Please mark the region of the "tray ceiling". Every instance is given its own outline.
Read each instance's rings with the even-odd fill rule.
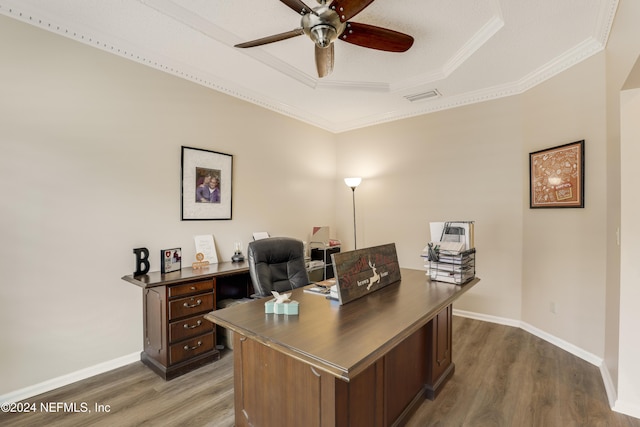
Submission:
[[[332,74],[320,80],[315,71],[313,43],[305,35],[250,49],[233,48],[234,44],[295,29],[300,26],[300,16],[279,0],[0,0],[0,13],[58,34],[245,100],[333,132],[343,131],[520,93],[604,49],[615,16],[618,0],[547,0],[525,1],[495,0],[377,0],[350,21],[381,26],[411,35],[416,41],[406,53],[389,53],[352,45],[339,40],[335,42],[335,66]],[[308,7],[318,6],[313,0],[305,0]]]

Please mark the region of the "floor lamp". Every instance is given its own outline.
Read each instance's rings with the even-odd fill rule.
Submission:
[[[353,218],[354,226],[353,224],[354,234],[354,248],[357,249],[356,225],[356,220],[355,197],[355,191],[358,186],[361,182],[363,178],[357,177],[350,178],[345,178],[344,180],[346,185],[352,189],[353,213]]]

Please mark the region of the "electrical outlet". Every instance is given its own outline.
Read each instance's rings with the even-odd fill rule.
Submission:
[[[549,305],[549,311],[554,314],[557,314],[557,310],[556,303],[553,301],[551,301]]]

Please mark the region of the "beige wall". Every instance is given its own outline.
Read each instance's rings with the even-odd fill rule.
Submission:
[[[364,181],[356,191],[359,247],[392,242],[396,242],[400,264],[405,267],[424,269],[420,253],[429,240],[429,221],[476,220],[477,275],[482,278],[481,285],[474,288],[457,304],[457,308],[518,320],[521,315],[522,228],[523,192],[521,105],[517,96],[483,104],[445,111],[398,122],[363,129],[339,135],[338,176],[361,175]],[[337,190],[338,226],[348,230],[352,229],[350,190],[343,185]]]
[[[267,231],[274,235],[287,235],[306,240],[313,225],[334,225],[335,138],[332,134],[152,69],[0,16],[0,195],[0,272],[0,340],[0,395],[126,355],[138,353],[142,345],[141,290],[119,279],[135,270],[133,248],[148,247],[153,270],[159,269],[159,250],[168,247],[182,247],[185,262],[194,261],[193,235],[214,234],[220,259],[229,261],[236,239],[248,244],[252,231]],[[234,155],[233,221],[180,221],[180,157],[182,145],[214,150]]]
[[[524,94],[524,141],[522,157],[528,167],[528,153],[550,147],[585,139],[585,209],[525,209],[523,219],[524,236],[523,255],[525,260],[523,271],[523,321],[600,357],[604,354],[605,279],[606,267],[605,229],[606,223],[606,156],[605,69],[604,54],[599,54],[538,86]],[[551,304],[555,306],[555,314],[550,311]],[[528,194],[522,202],[528,205]]]
[[[456,219],[476,220],[477,274],[483,281],[456,304],[457,309],[523,321],[599,357],[604,353],[605,280],[606,168],[606,124],[603,106],[605,99],[604,55],[597,55],[522,95],[359,130],[339,135],[338,175],[361,174],[365,180],[357,190],[359,240],[365,245],[396,241],[401,264],[408,267],[423,268],[418,255],[428,240],[428,222]],[[529,210],[528,175],[528,152],[586,139],[586,209]],[[338,196],[339,226],[349,227],[349,192],[347,188]],[[556,314],[550,313],[551,302],[556,306]]]

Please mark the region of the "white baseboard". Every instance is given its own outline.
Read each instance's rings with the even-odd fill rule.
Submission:
[[[454,309],[453,314],[461,317],[465,317],[488,322],[516,327],[520,328],[580,358],[600,368],[603,363],[602,359],[572,344],[543,331],[527,323],[521,321],[505,318],[483,314]]]
[[[626,402],[617,400],[614,405],[612,409],[617,412],[636,418],[640,419],[640,406],[636,404]]]
[[[509,326],[521,328],[521,322],[511,319],[489,315],[479,313],[460,310],[453,308],[453,315],[484,321],[491,323],[499,324]]]
[[[613,409],[615,405],[617,398],[617,391],[614,383],[610,373],[603,362],[600,366],[600,370],[601,374],[604,384],[609,403],[610,407]]]
[[[580,358],[588,362],[597,367],[603,366],[603,359],[572,344],[539,329],[527,323],[523,322],[521,328],[526,331]]]
[[[58,377],[12,392],[0,396],[0,403],[18,402],[50,391],[73,383],[135,362],[140,361],[140,353],[137,352],[108,361],[65,375]]]
[[[608,371],[605,366],[602,359],[576,346],[521,321],[462,310],[454,309],[452,315],[514,327],[520,328],[594,365],[599,367],[611,409],[617,412],[640,419],[640,406],[618,400],[615,386]],[[99,374],[136,362],[140,360],[140,352],[130,354],[62,376],[0,396],[0,403],[15,402],[21,401]]]
[[[539,329],[527,323],[520,321],[477,313],[454,309],[453,314],[455,315],[498,324],[516,327],[520,328],[578,357],[599,368],[601,373],[609,403],[612,410],[635,417],[639,417],[640,409],[635,405],[627,405],[617,400],[617,395],[615,386],[607,369],[602,358],[596,356],[572,344]]]

